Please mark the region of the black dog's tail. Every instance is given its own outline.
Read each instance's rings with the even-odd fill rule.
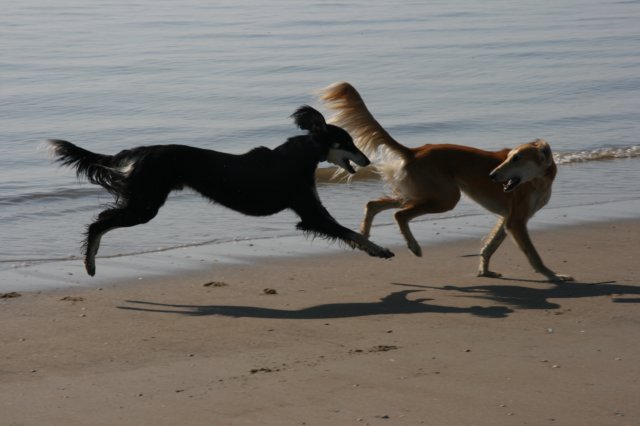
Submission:
[[[75,168],[77,176],[87,178],[91,183],[99,185],[105,188],[117,198],[125,195],[126,187],[124,181],[127,175],[127,170],[121,167],[123,165],[115,164],[113,156],[96,153],[84,149],[64,140],[57,140],[51,139],[47,141],[49,150],[54,160],[64,166]]]

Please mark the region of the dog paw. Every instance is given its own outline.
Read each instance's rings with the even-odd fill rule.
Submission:
[[[555,282],[566,282],[575,281],[575,280],[572,276],[568,275],[560,274],[555,274],[554,276],[550,277],[550,281]]]
[[[96,269],[95,265],[95,261],[94,261],[87,259],[85,261],[85,267],[87,274],[93,277],[95,274]]]
[[[416,243],[409,243],[408,246],[409,250],[416,256],[418,257],[422,257],[422,250],[420,246]]]
[[[375,250],[370,250],[366,252],[372,256],[378,257],[382,258],[387,259],[395,256],[395,254],[391,251],[385,248],[379,247]]]
[[[483,271],[479,271],[477,275],[479,277],[495,278],[499,278],[503,276],[501,275],[503,274],[487,270]]]

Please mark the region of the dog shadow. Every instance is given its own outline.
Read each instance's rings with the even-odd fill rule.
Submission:
[[[456,314],[469,314],[481,317],[494,318],[503,318],[513,311],[505,306],[492,306],[486,307],[480,306],[462,307],[444,306],[424,303],[433,299],[420,298],[412,300],[408,299],[408,295],[422,290],[404,290],[394,292],[374,302],[335,303],[318,305],[296,310],[292,310],[236,305],[198,305],[170,304],[136,300],[129,300],[125,301],[135,306],[119,306],[118,309],[146,312],[164,313],[194,316],[202,316],[217,315],[238,318],[287,319],[296,320],[331,319],[396,314],[418,314],[433,313]]]
[[[589,297],[610,297],[613,303],[640,303],[640,297],[627,298],[623,296],[636,295],[640,296],[640,286],[618,284],[614,281],[592,283],[568,282],[554,284],[545,281],[523,280],[516,280],[505,278],[499,278],[506,281],[519,281],[539,283],[543,285],[551,285],[551,287],[537,288],[506,284],[484,285],[465,287],[446,285],[441,287],[417,284],[401,283],[392,283],[395,285],[456,292],[467,296],[495,302],[518,309],[557,309],[562,306],[557,303],[551,302],[550,299],[575,299]]]

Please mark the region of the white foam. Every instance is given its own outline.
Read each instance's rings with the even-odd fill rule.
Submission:
[[[635,146],[602,148],[591,150],[582,150],[573,152],[555,153],[554,158],[557,164],[564,164],[579,163],[593,161],[599,161],[640,157],[640,145],[633,145]]]

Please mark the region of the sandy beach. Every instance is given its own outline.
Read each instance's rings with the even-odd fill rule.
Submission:
[[[640,219],[591,224],[534,232],[532,237],[545,262],[557,272],[573,275],[577,282],[558,285],[546,282],[531,270],[522,253],[508,240],[496,254],[491,268],[504,274],[502,279],[476,278],[478,240],[466,240],[427,248],[422,259],[413,258],[403,247],[395,247],[396,257],[388,262],[337,247],[331,255],[278,259],[243,265],[212,265],[209,270],[195,274],[87,288],[8,294],[0,302],[2,352],[0,364],[0,424],[5,425],[572,425],[637,425],[640,418],[640,308],[639,257]]]

